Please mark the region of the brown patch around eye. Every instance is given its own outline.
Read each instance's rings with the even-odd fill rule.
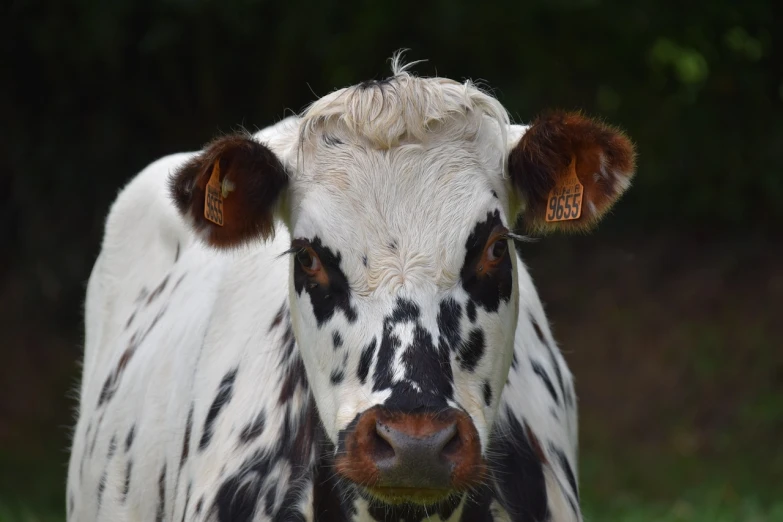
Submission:
[[[292,243],[293,247],[298,250],[295,254],[295,258],[296,262],[307,277],[309,281],[309,285],[318,285],[325,286],[329,284],[329,277],[327,272],[324,268],[321,259],[313,248],[306,241],[296,241]]]
[[[491,274],[501,263],[508,256],[508,230],[504,227],[498,225],[492,232],[486,244],[479,262],[476,267],[477,275],[481,277]]]

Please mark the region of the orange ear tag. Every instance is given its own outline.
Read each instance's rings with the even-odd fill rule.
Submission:
[[[547,212],[545,218],[546,222],[557,222],[577,219],[581,216],[583,193],[583,186],[580,182],[576,174],[575,163],[575,158],[572,158],[567,174],[557,182],[555,186],[549,194],[547,208]]]
[[[214,164],[211,176],[207,184],[206,189],[204,211],[204,215],[206,219],[220,226],[224,225],[223,216],[223,198],[221,188],[220,175],[219,158]]]

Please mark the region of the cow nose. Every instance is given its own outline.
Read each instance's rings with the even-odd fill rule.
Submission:
[[[416,426],[412,429],[410,424],[394,424],[378,419],[375,426],[375,440],[372,457],[380,475],[379,487],[449,489],[452,470],[459,459],[459,449],[461,445],[456,422],[451,422],[443,426],[432,424],[424,427]]]
[[[358,416],[353,427],[344,433],[336,463],[338,472],[344,477],[369,488],[376,494],[399,495],[406,496],[414,490],[424,490],[445,492],[470,488],[481,480],[483,467],[480,441],[475,427],[467,414],[453,407],[437,413],[391,412],[376,406]]]

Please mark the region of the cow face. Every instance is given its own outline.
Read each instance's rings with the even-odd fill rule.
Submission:
[[[633,169],[633,148],[623,134],[578,115],[556,113],[538,120],[528,128],[510,125],[500,103],[472,86],[441,79],[420,79],[399,71],[392,79],[337,91],[313,104],[301,118],[292,118],[259,136],[234,136],[218,139],[179,171],[171,182],[176,202],[209,244],[225,247],[272,234],[275,215],[285,223],[291,236],[289,298],[294,332],[324,429],[335,445],[337,473],[381,501],[430,503],[475,485],[482,477],[488,439],[512,359],[520,301],[516,280],[523,267],[514,253],[512,227],[519,213],[531,229],[584,228],[596,222],[626,188]],[[558,204],[548,205],[552,193],[575,178],[581,185],[581,198],[567,207],[581,207],[572,219],[558,220]],[[204,202],[210,184],[225,196],[221,226],[204,218]]]

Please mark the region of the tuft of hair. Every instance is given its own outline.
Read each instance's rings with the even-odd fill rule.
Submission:
[[[409,70],[416,62],[404,64],[401,51],[391,58],[392,76],[382,80],[372,80],[335,91],[312,103],[302,114],[300,133],[301,143],[317,143],[317,137],[325,133],[336,134],[343,141],[347,140],[382,151],[406,143],[425,143],[434,132],[441,132],[458,139],[469,139],[477,134],[488,119],[497,125],[499,138],[505,143],[509,118],[505,109],[496,99],[479,88],[469,80],[463,83],[444,78],[415,76]]]
[[[594,227],[618,199],[630,186],[635,170],[636,152],[633,144],[623,132],[600,121],[586,117],[580,113],[571,113],[559,111],[539,116],[528,129],[509,155],[509,174],[524,200],[523,218],[528,230],[539,233],[553,231],[571,232],[588,230]],[[573,160],[576,174],[583,187],[582,212],[579,219],[547,223],[545,217],[550,192],[559,181],[569,175]]]
[[[274,211],[281,193],[288,182],[288,175],[275,154],[268,148],[246,133],[235,133],[215,139],[173,173],[169,179],[169,191],[179,211],[205,243],[218,248],[236,247],[256,239],[267,239],[273,236]],[[219,180],[223,194],[223,226],[217,225],[204,216],[206,188],[216,164],[219,165]]]

